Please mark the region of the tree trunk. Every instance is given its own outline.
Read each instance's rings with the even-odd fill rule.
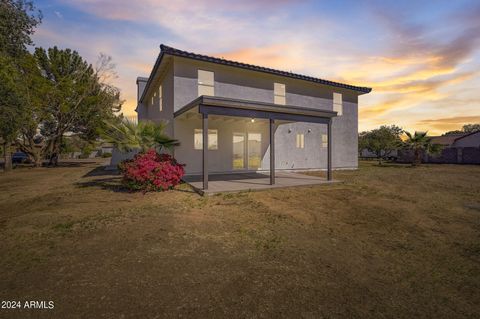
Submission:
[[[42,159],[41,152],[40,152],[36,150],[33,154],[33,158],[34,166],[37,167],[41,167],[42,165],[43,160]]]
[[[4,157],[4,170],[7,171],[11,171],[12,169],[12,160],[11,147],[9,142],[5,142],[3,145]]]
[[[62,139],[63,135],[56,135],[58,136],[53,139],[50,151],[49,161],[48,165],[51,166],[58,166],[58,159],[60,151],[60,146],[62,142]]]
[[[421,153],[419,149],[415,149],[414,152],[414,158],[412,164],[412,166],[416,166],[421,164],[421,159],[420,155]]]

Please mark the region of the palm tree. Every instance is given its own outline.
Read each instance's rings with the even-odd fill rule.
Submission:
[[[166,125],[164,122],[158,124],[148,121],[139,122],[138,124],[124,118],[124,119],[113,121],[105,121],[106,127],[101,133],[102,138],[107,142],[111,143],[118,149],[123,152],[129,152],[135,150],[139,150],[143,152],[149,149],[153,148],[161,150],[164,149],[170,149],[181,144],[176,140],[171,138],[164,133]]]
[[[404,142],[406,148],[413,150],[414,154],[414,158],[411,166],[416,166],[421,164],[422,160],[422,154],[438,154],[441,150],[441,146],[436,144],[431,144],[431,137],[427,136],[427,132],[419,132],[415,131],[413,135],[409,132],[405,132],[407,138]]]

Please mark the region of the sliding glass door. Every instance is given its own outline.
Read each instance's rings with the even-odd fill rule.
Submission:
[[[233,136],[233,168],[234,170],[238,170],[245,169],[245,133],[234,133]]]
[[[261,133],[233,133],[233,169],[236,170],[248,169],[253,170],[259,169],[261,166],[262,155],[261,152]]]
[[[261,134],[259,133],[248,133],[248,168],[253,170],[261,167]]]

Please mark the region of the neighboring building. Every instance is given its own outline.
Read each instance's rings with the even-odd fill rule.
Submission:
[[[358,130],[358,96],[371,92],[370,88],[360,87],[228,60],[182,51],[161,44],[161,50],[149,78],[137,77],[138,101],[138,120],[168,121],[167,133],[182,143],[174,151],[174,155],[180,163],[185,163],[186,174],[204,174],[204,181],[208,182],[208,173],[222,173],[270,170],[274,183],[274,170],[328,169],[331,179],[331,168],[357,168],[358,162],[357,140]]]
[[[480,147],[480,131],[476,131],[476,132],[469,133],[459,137],[455,139],[455,140],[452,146],[455,147],[463,147],[461,148],[470,147]]]
[[[440,145],[444,147],[452,147],[456,140],[457,139],[462,137],[467,134],[457,133],[453,134],[439,136],[435,136],[431,137],[431,143],[434,144]]]
[[[476,132],[460,134],[454,134],[432,137],[431,140],[432,144],[441,145],[443,149],[440,154],[434,155],[429,155],[425,154],[423,157],[423,162],[428,163],[451,164],[480,164],[480,131],[476,131]],[[403,150],[399,152],[399,162],[411,162],[414,152]]]

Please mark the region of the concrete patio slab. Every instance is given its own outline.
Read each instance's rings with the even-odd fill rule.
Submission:
[[[252,191],[266,190],[268,189],[325,184],[337,183],[341,181],[335,180],[329,181],[325,178],[290,172],[276,172],[276,182],[274,185],[270,185],[270,178],[268,173],[245,173],[223,174],[213,174],[209,176],[208,190],[203,190],[202,175],[197,175],[185,176],[184,181],[191,185],[200,195],[212,195],[218,193],[229,192]]]

